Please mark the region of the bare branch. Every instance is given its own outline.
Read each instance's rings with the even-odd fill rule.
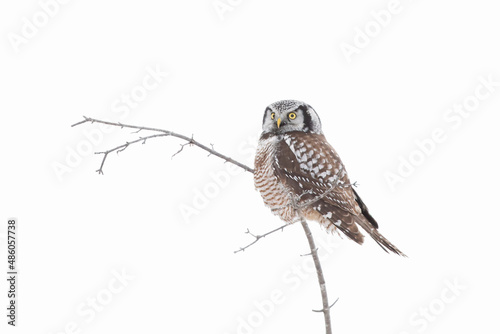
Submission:
[[[323,305],[322,311],[324,315],[325,326],[326,334],[332,334],[330,309],[333,305],[329,306],[328,297],[325,280],[322,269],[320,260],[318,254],[318,249],[315,244],[314,237],[313,239],[312,233],[303,215],[302,210],[302,206],[297,201],[297,197],[290,193],[289,195],[291,200],[291,203],[295,211],[299,217],[302,226],[306,235],[309,245],[311,251],[310,255],[312,255],[315,266],[321,293]],[[335,186],[328,190],[332,192]],[[320,198],[313,198],[314,202]],[[308,206],[311,203],[306,202]],[[322,194],[326,196],[326,192]]]
[[[299,218],[307,238],[311,252],[305,255],[311,255],[315,265],[323,303],[323,309],[319,310],[312,310],[315,312],[320,312],[324,313],[326,334],[332,334],[330,310],[337,301],[329,306],[325,280],[318,254],[318,249],[315,244],[311,231],[302,213],[302,210],[331,193],[337,187],[346,187],[352,185],[339,185],[338,182],[340,170],[335,176],[337,183],[323,193],[310,200],[300,204],[298,203],[302,196],[311,192],[305,192],[299,196],[290,195],[291,199],[291,204],[285,206],[272,209],[273,211],[283,209],[291,205],[296,212]],[[157,137],[173,136],[183,140],[187,143],[181,144],[181,149],[172,156],[172,157],[180,153],[186,145],[195,145],[209,153],[209,156],[214,155],[251,173],[255,173],[253,169],[214,150],[213,143],[210,148],[189,137],[170,131],[162,129],[141,126],[137,126],[98,120],[84,116],[84,120],[73,124],[72,127],[87,123],[99,123],[124,128],[137,129],[132,133],[137,133],[143,130],[157,132],[157,133],[128,142],[107,151],[99,152],[95,154],[104,154],[100,168],[96,171],[100,174],[103,174],[103,167],[107,157],[111,153],[116,151],[118,153],[123,151],[131,145],[139,142],[146,143],[146,140]],[[268,235],[283,229],[292,224],[287,224],[261,235],[254,235],[247,229],[246,233],[256,238],[253,242],[246,246],[234,252],[237,253],[243,251]]]
[[[190,142],[186,142],[188,143],[180,144],[181,148],[175,153],[173,154],[171,158],[173,159],[177,154],[181,153],[186,145],[191,145],[192,143]]]
[[[330,307],[328,301],[328,297],[326,288],[326,284],[318,254],[318,250],[316,246],[313,238],[312,233],[305,219],[301,215],[301,224],[308,240],[312,255],[316,270],[322,298],[323,304],[323,309],[319,312],[323,312],[325,321],[326,334],[332,334],[331,322]]]
[[[286,224],[266,233],[261,235],[255,235],[250,232],[248,228],[247,231],[245,233],[250,235],[254,237],[255,239],[253,242],[244,247],[242,247],[238,250],[234,251],[234,253],[236,253],[244,251],[251,246],[256,243],[261,239],[275,232],[280,230],[283,231],[286,227],[292,225],[290,224]]]
[[[71,127],[75,127],[75,126],[88,122],[88,121],[87,117],[83,116],[84,118],[84,120],[76,123],[72,125],[71,126]]]
[[[168,134],[154,134],[156,135],[151,135],[146,137],[142,137],[136,140],[129,142],[124,143],[126,144],[121,145],[109,150],[101,152],[95,152],[95,154],[104,154],[100,167],[96,172],[102,175],[104,174],[103,171],[103,167],[106,159],[109,153],[116,151],[116,153],[119,153],[123,151],[131,145],[142,141],[142,144],[145,144],[147,139],[153,138],[157,137],[168,136]]]
[[[253,169],[247,166],[204,145],[193,139],[183,135],[170,131],[162,129],[142,126],[129,125],[116,122],[111,122],[94,119],[89,117],[83,116],[84,120],[76,123],[71,126],[73,127],[88,122],[92,123],[96,123],[105,124],[122,128],[127,128],[136,129],[139,131],[143,130],[159,132],[163,135],[160,136],[170,136],[179,138],[208,152],[212,155],[216,156],[243,169],[248,172],[253,173],[254,171]],[[98,171],[102,175],[102,164],[101,167]],[[102,162],[104,162],[106,155],[105,155]],[[160,135],[156,136],[159,137]]]
[[[299,255],[302,257],[308,256],[312,256],[313,254],[311,251],[310,253]],[[319,249],[317,248],[315,249],[313,250],[316,251]]]
[[[316,247],[312,233],[303,215],[302,210],[322,198],[323,198],[333,191],[337,187],[335,185],[325,192],[309,201],[299,204],[298,202],[304,194],[308,193],[307,191],[299,196],[289,193],[290,200],[290,204],[279,208],[272,208],[273,211],[277,209],[285,208],[289,206],[293,207],[299,218],[307,238],[311,252],[300,256],[312,256],[316,269],[323,305],[323,309],[315,312],[321,312],[324,314],[326,334],[332,334],[330,309],[337,302],[338,298],[333,304],[329,305],[325,279],[323,273],[318,253],[318,247]],[[237,251],[235,253],[242,251],[251,246],[267,235],[292,224],[287,224],[279,228],[271,231],[263,235],[254,235],[247,229],[246,233],[252,235],[255,239],[252,243]],[[338,176],[339,171],[335,176],[338,181]]]

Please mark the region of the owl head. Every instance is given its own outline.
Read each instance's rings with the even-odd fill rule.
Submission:
[[[282,100],[269,105],[266,109],[264,115],[262,129],[263,127],[263,133],[281,134],[294,131],[298,131],[310,133],[322,134],[321,123],[320,118],[312,107],[304,102],[292,100]]]

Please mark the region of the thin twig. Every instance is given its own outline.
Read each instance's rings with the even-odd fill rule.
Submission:
[[[192,143],[193,141],[193,137],[191,137],[191,138],[187,143],[181,144],[180,143],[181,148],[175,153],[173,154],[171,158],[173,159],[176,155],[182,152],[185,146],[194,144]]]
[[[311,251],[310,253],[299,255],[302,257],[308,256],[312,256],[313,254]],[[318,248],[317,248],[313,251],[317,251]]]
[[[116,151],[116,153],[119,153],[123,151],[131,145],[142,141],[142,144],[145,144],[147,139],[153,138],[156,137],[168,136],[168,134],[156,134],[154,135],[146,136],[130,142],[126,142],[125,144],[121,145],[109,150],[101,152],[95,152],[95,154],[104,154],[100,167],[96,172],[102,175],[103,174],[103,167],[106,159],[109,153]]]
[[[336,302],[334,302],[329,306],[328,307],[326,310],[328,311],[330,309],[336,304],[339,299],[338,297],[335,301]],[[325,309],[320,309],[322,310],[311,310],[314,312],[319,312],[317,313],[324,312],[325,312]]]
[[[237,161],[214,150],[189,137],[170,131],[162,129],[142,126],[129,125],[116,122],[111,122],[94,119],[89,117],[83,116],[84,120],[76,123],[71,126],[73,127],[88,122],[92,123],[96,123],[105,124],[122,128],[129,128],[133,129],[153,131],[163,133],[163,136],[170,136],[179,138],[186,141],[190,144],[197,146],[202,149],[210,153],[210,155],[214,155],[247,171],[253,174],[254,170],[253,169]],[[101,164],[101,168],[97,171],[102,174],[102,168],[107,155],[105,155]],[[119,148],[124,145],[121,145]]]
[[[266,233],[261,235],[255,235],[250,232],[248,228],[246,232],[244,233],[249,234],[255,238],[255,240],[251,243],[244,247],[243,247],[233,252],[236,253],[244,251],[251,246],[256,243],[261,239],[275,232],[280,230],[283,231],[286,227],[292,225],[290,224],[286,224]]]

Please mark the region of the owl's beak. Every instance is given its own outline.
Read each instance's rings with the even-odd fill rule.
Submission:
[[[281,122],[281,118],[278,118],[277,122],[277,126],[279,129]]]

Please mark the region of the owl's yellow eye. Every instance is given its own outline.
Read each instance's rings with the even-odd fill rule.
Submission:
[[[274,120],[275,116],[275,115],[274,111],[272,114],[271,112],[271,119]]]
[[[294,112],[290,113],[289,112],[288,116],[290,120],[294,120],[297,116],[296,113],[292,113]]]

